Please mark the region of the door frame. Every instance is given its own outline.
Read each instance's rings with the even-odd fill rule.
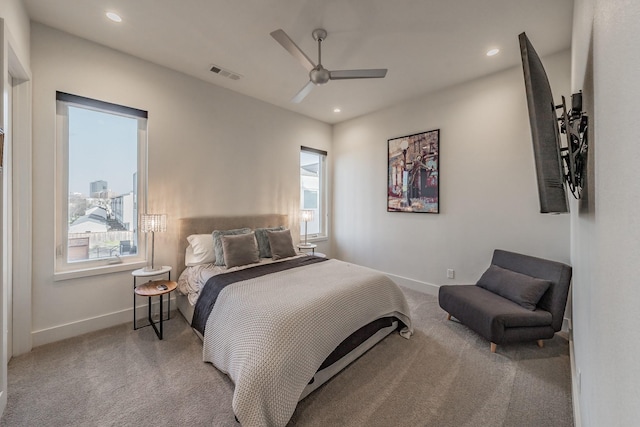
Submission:
[[[32,124],[31,77],[9,44],[9,57],[8,72],[13,77],[12,86],[12,163],[13,167],[12,180],[13,189],[12,208],[12,276],[12,352],[9,356],[27,353],[32,349],[32,235]]]

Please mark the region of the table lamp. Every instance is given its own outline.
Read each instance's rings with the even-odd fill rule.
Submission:
[[[302,210],[301,213],[301,220],[305,222],[305,233],[304,246],[309,246],[309,245],[307,241],[307,224],[309,221],[313,221],[314,217],[314,210]]]
[[[156,271],[161,269],[154,266],[154,232],[166,232],[166,222],[167,214],[141,214],[140,221],[140,230],[145,233],[150,232],[152,237],[151,252],[151,266],[146,266],[143,271]]]

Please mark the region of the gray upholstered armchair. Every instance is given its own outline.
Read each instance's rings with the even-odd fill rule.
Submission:
[[[496,249],[490,267],[475,285],[451,285],[441,286],[439,290],[439,304],[448,314],[448,320],[452,316],[491,342],[491,352],[495,352],[497,345],[516,342],[537,341],[539,346],[543,346],[542,340],[552,338],[556,332],[561,330],[572,272],[571,267],[562,263]]]

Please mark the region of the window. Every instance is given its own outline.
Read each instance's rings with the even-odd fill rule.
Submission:
[[[326,188],[325,167],[327,152],[306,147],[301,147],[300,158],[300,210],[312,210],[314,213],[312,221],[306,223],[308,239],[327,237],[326,204]],[[305,235],[305,224],[302,220],[300,226],[301,237]]]
[[[56,199],[56,272],[64,272],[89,269],[114,264],[140,262],[144,260],[144,248],[140,241],[137,224],[139,213],[144,212],[146,194],[147,112],[78,96],[57,92],[56,96],[57,130]]]

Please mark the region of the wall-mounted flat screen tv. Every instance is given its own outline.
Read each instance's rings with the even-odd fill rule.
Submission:
[[[560,149],[560,137],[555,105],[547,76],[540,59],[525,33],[520,33],[519,38],[531,130],[541,213],[564,213],[569,212],[569,205],[563,179],[563,170]]]

